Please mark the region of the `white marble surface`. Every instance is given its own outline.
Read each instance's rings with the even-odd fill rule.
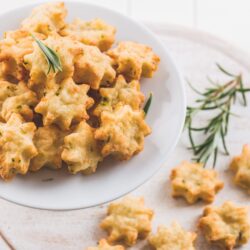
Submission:
[[[11,249],[24,250],[83,250],[88,246],[95,245],[98,240],[106,235],[99,227],[98,224],[105,215],[107,205],[83,210],[61,212],[38,210],[19,206],[0,199],[0,212],[1,216],[0,225],[0,235],[2,234],[0,245],[1,250]],[[178,28],[171,26],[149,26],[158,34],[170,51],[176,60],[184,75],[194,83],[196,87],[202,89],[207,85],[206,76],[209,75],[216,79],[221,79],[221,74],[218,73],[214,63],[219,62],[227,68],[235,72],[242,72],[249,88],[250,86],[248,70],[250,65],[250,59],[245,56],[242,52],[232,47],[226,43],[208,35],[203,33],[197,33],[197,31]],[[177,164],[182,160],[189,160],[191,156],[190,152],[185,149],[188,144],[187,136],[183,134],[182,138],[173,154],[169,158],[164,167],[148,182],[133,193],[133,195],[140,195],[144,196],[148,206],[154,209],[155,215],[153,222],[154,232],[159,224],[169,225],[173,219],[179,222],[188,230],[196,230],[196,224],[204,206],[203,202],[192,206],[188,205],[182,200],[171,199],[170,190],[169,175],[171,168]],[[250,106],[246,109],[237,104],[235,108],[240,117],[232,119],[228,137],[227,139],[229,148],[232,155],[239,153],[243,143],[250,142]],[[232,175],[226,170],[231,157],[219,157],[217,168],[221,177],[225,183],[225,188],[216,196],[215,204],[220,204],[225,200],[231,200],[242,205],[250,205],[250,197],[243,191],[232,184]],[[215,248],[210,246],[199,236],[197,243],[197,250],[215,250]],[[140,241],[136,246],[130,249],[141,249],[145,250],[149,249],[146,241]],[[191,104],[195,96],[187,87],[188,103]],[[240,248],[244,250],[250,249],[250,244]],[[201,122],[205,117],[200,117]],[[9,245],[6,244],[6,239]]]

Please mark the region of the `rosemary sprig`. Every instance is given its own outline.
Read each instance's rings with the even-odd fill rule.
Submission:
[[[247,105],[246,92],[250,91],[250,89],[244,87],[241,74],[237,75],[231,74],[218,64],[216,64],[219,70],[224,74],[231,78],[229,81],[221,85],[218,84],[209,79],[210,83],[214,85],[205,89],[204,93],[197,90],[189,83],[192,89],[202,97],[196,100],[199,105],[194,107],[188,106],[186,115],[185,126],[188,130],[189,141],[191,145],[190,149],[193,151],[194,157],[193,161],[199,162],[203,162],[204,166],[212,155],[213,157],[213,166],[215,166],[220,145],[227,156],[229,153],[227,148],[225,139],[228,132],[229,121],[232,115],[231,108],[238,96],[238,94],[241,95],[243,102],[241,103],[245,106]],[[213,118],[208,120],[206,125],[202,127],[193,127],[193,120],[197,113],[204,111],[208,111],[213,110],[217,111]],[[193,135],[194,132],[201,133],[206,136],[200,144],[195,143]]]
[[[34,39],[45,56],[46,59],[48,64],[48,69],[47,74],[49,74],[52,67],[53,72],[56,73],[58,71],[62,72],[62,67],[60,59],[56,52],[46,45],[32,34],[31,35]]]
[[[152,100],[153,96],[152,92],[150,92],[149,97],[143,109],[144,110],[145,116],[146,116],[151,105]]]

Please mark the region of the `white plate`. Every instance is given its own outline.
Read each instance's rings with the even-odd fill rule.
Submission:
[[[56,171],[44,169],[36,173],[31,173],[24,176],[18,176],[12,181],[7,183],[0,181],[0,196],[5,199],[26,206],[43,209],[63,210],[84,208],[93,206],[110,201],[126,194],[142,184],[152,176],[165,162],[170,153],[174,148],[179,138],[183,125],[185,114],[185,101],[184,86],[181,75],[167,50],[162,44],[147,28],[135,21],[118,13],[105,8],[80,2],[71,1],[66,3],[69,13],[68,20],[78,17],[86,20],[98,17],[103,19],[117,28],[116,40],[130,40],[147,44],[160,56],[161,62],[158,71],[152,79],[143,79],[141,82],[142,91],[147,95],[151,90],[153,93],[153,101],[147,117],[147,123],[151,126],[153,131],[151,135],[146,138],[144,151],[130,160],[129,161],[119,162],[109,160],[100,165],[96,173],[89,176],[84,176],[80,174],[75,176],[69,175],[66,170]],[[0,15],[0,31],[2,35],[5,31],[18,28],[19,24],[23,18],[27,17],[32,9],[36,5],[28,5],[15,9]],[[42,181],[49,178],[53,178],[53,181]]]

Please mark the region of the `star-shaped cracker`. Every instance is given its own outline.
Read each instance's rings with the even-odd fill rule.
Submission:
[[[49,66],[46,58],[44,54],[41,49],[35,41],[33,41],[33,46],[34,48],[32,53],[28,54],[24,57],[24,61],[26,69],[30,72],[29,87],[30,87],[38,92],[47,86],[47,82],[53,80],[58,83],[66,78],[72,77],[74,73],[74,64],[76,59],[79,55],[83,54],[82,44],[69,38],[65,37],[61,37],[55,34],[50,36],[45,40],[42,41],[43,43],[55,52],[58,56],[60,60],[62,68],[62,71],[58,71],[54,72],[51,68],[49,71]]]
[[[63,131],[61,131],[58,127],[51,125],[53,126],[47,126],[38,128],[34,136],[33,141],[37,149],[38,153],[35,157],[31,160],[29,169],[33,171],[37,171],[44,166],[49,167],[55,169],[61,168],[62,164],[61,154],[63,149],[63,146],[64,138],[67,133]]]
[[[181,197],[185,198],[188,203],[192,204],[196,202],[197,200],[201,199],[207,202],[212,202],[214,199],[217,192],[223,188],[223,183],[218,179],[216,171],[211,169],[207,169],[203,168],[203,164],[195,163],[191,163],[183,161],[180,165],[173,169],[171,175],[171,181],[173,193],[172,192],[173,197]]]
[[[112,45],[114,43],[116,30],[113,26],[109,25],[102,20],[100,19],[94,19],[90,21],[85,21],[78,18],[71,23],[66,26],[60,33],[61,35],[65,36],[69,36],[85,44],[90,45],[97,46],[101,51],[105,51],[109,49]]]
[[[204,209],[203,216],[199,221],[199,227],[202,231],[208,241],[215,244],[219,245],[223,249],[232,250],[234,247],[242,245],[247,243],[250,237],[250,225],[248,221],[248,209],[245,207],[239,207],[230,202],[226,201],[221,207],[207,207]]]
[[[185,231],[178,223],[172,223],[172,225],[168,228],[164,226],[159,226],[156,234],[154,235],[150,235],[148,240],[151,246],[152,246],[157,250],[195,250],[194,243],[195,240],[197,236],[196,233],[190,232]]]
[[[119,103],[126,104],[131,106],[133,110],[138,110],[143,102],[144,102],[144,96],[142,92],[140,92],[140,85],[139,81],[135,80],[131,81],[132,82],[127,83],[125,79],[122,75],[119,75],[114,86],[115,87],[107,88],[100,88],[101,101],[97,107],[94,111],[95,116],[100,116],[100,115],[104,110],[109,111],[113,111],[117,105]]]
[[[133,79],[138,80],[142,77],[152,77],[158,66],[160,60],[158,56],[153,52],[151,48],[143,44],[138,43],[129,41],[119,42],[118,47],[117,47],[108,51],[107,53],[113,60],[114,65],[117,67],[117,72],[124,75],[129,80]]]
[[[139,238],[143,239],[147,237],[151,230],[151,222],[153,215],[153,210],[146,207],[145,208],[144,199],[140,197],[127,197],[116,203],[111,203],[108,208],[107,217],[102,221],[100,225],[102,229],[106,230],[109,234],[108,240],[111,244],[117,241],[121,241],[130,246],[134,245]]]
[[[125,250],[125,248],[121,245],[115,245],[113,246],[108,243],[105,239],[101,239],[99,242],[97,247],[89,247],[85,250]]]
[[[250,193],[250,146],[248,145],[244,145],[242,151],[241,155],[234,157],[229,168],[235,172],[234,181],[236,184],[243,188],[247,190],[248,193]]]
[[[1,80],[0,81],[0,112],[2,118],[6,121],[8,121],[8,120],[13,113],[17,113],[23,116],[23,118],[27,121],[31,121],[33,117],[33,112],[32,108],[38,103],[38,100],[36,94],[28,88],[24,82],[20,82],[17,84],[13,84],[7,81]]]
[[[4,180],[8,180],[12,178],[16,174],[25,174],[27,173],[30,161],[37,153],[37,150],[34,145],[32,141],[36,127],[33,122],[25,123],[23,119],[20,115],[13,113],[7,123],[0,123],[0,175]]]
[[[55,3],[47,3],[39,6],[33,9],[31,15],[25,19],[23,20],[21,25],[22,29],[26,30],[30,32],[36,32],[48,35],[58,32],[66,25],[64,20],[67,14],[67,11],[63,2],[57,2]]]
[[[62,71],[55,72],[51,69],[48,73],[49,66],[45,57],[38,45],[34,42],[34,51],[24,57],[25,65],[26,69],[30,71],[29,86],[33,89],[38,91],[46,86],[47,82],[53,79],[58,83],[63,79],[70,77],[73,77],[74,81],[79,84],[89,84],[94,89],[98,89],[101,84],[111,84],[115,78],[116,73],[111,64],[111,59],[106,55],[100,52],[100,51],[97,47],[85,45],[68,37],[60,37],[56,35],[52,35],[42,42],[55,51],[60,59],[62,67]]]
[[[35,108],[35,111],[43,115],[43,123],[45,127],[52,124],[56,124],[63,130],[68,130],[72,122],[80,122],[81,120],[88,119],[88,115],[86,110],[91,107],[94,101],[87,94],[89,86],[85,84],[80,85],[76,85],[72,79],[70,78],[64,80],[59,84],[52,84],[51,88],[46,89],[45,95],[38,104]]]
[[[2,62],[2,74],[6,77],[11,77],[18,80],[25,80],[28,76],[28,72],[25,67],[24,56],[33,52],[33,39],[28,31],[22,30],[16,30],[12,31],[5,32],[4,37],[0,42],[0,62]],[[42,34],[34,34],[40,39],[44,38]]]
[[[72,133],[64,138],[64,148],[62,154],[62,159],[67,163],[69,171],[74,174],[81,172],[85,174],[89,174],[95,172],[98,162],[102,161],[102,157],[97,142],[94,137],[94,133],[95,129],[91,127],[84,121],[79,123]]]
[[[83,53],[76,58],[75,62],[74,78],[75,82],[80,83],[84,83],[89,84],[92,89],[99,89],[100,85],[108,85],[112,83],[115,78],[116,73],[111,64],[111,59],[106,55],[100,52],[98,48],[94,46],[90,46],[82,44]]]
[[[151,130],[144,120],[144,112],[140,110],[141,111],[135,111],[128,105],[121,105],[116,107],[116,108],[113,112],[105,111],[101,112],[101,123],[100,128],[97,129],[95,133],[95,138],[102,141],[103,145],[102,151],[102,155],[106,156],[111,154],[122,160],[127,160],[135,154],[139,153],[143,149],[144,145],[144,137],[150,134]]]

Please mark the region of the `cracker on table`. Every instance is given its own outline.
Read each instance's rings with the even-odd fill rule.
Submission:
[[[131,246],[135,244],[138,239],[143,239],[147,237],[151,230],[151,221],[153,217],[153,211],[145,206],[143,197],[126,197],[121,200],[117,202],[111,203],[108,208],[107,216],[100,224],[101,228],[107,231],[109,235],[108,238],[108,242],[113,243],[120,241],[125,243],[126,245]]]
[[[195,240],[197,236],[196,233],[192,232],[185,231],[177,222],[171,224],[170,228],[163,226],[159,226],[156,234],[151,234],[148,239],[149,243],[154,249],[159,250],[172,250],[176,249],[181,250],[195,250],[194,243]]]
[[[234,157],[230,165],[230,169],[234,171],[235,174],[234,179],[235,184],[243,188],[249,193],[250,193],[250,145],[247,145],[247,144],[243,146],[241,155]]]
[[[101,239],[98,244],[98,246],[94,247],[89,247],[85,250],[125,250],[125,248],[121,245],[110,245],[105,239]]]
[[[213,202],[214,199],[217,192],[222,189],[224,185],[223,182],[218,179],[217,172],[212,169],[207,169],[203,168],[203,164],[197,163],[190,163],[184,160],[182,163],[173,169],[170,176],[172,188],[172,193],[173,197],[183,197],[188,203],[192,204],[201,199],[207,202]]]
[[[248,219],[248,208],[244,206],[238,206],[228,201],[223,203],[221,207],[212,206],[206,207],[203,212],[203,216],[199,219],[199,226],[208,242],[213,243],[221,247],[222,249],[231,250],[235,247],[245,244],[249,241],[250,235],[250,225]]]

